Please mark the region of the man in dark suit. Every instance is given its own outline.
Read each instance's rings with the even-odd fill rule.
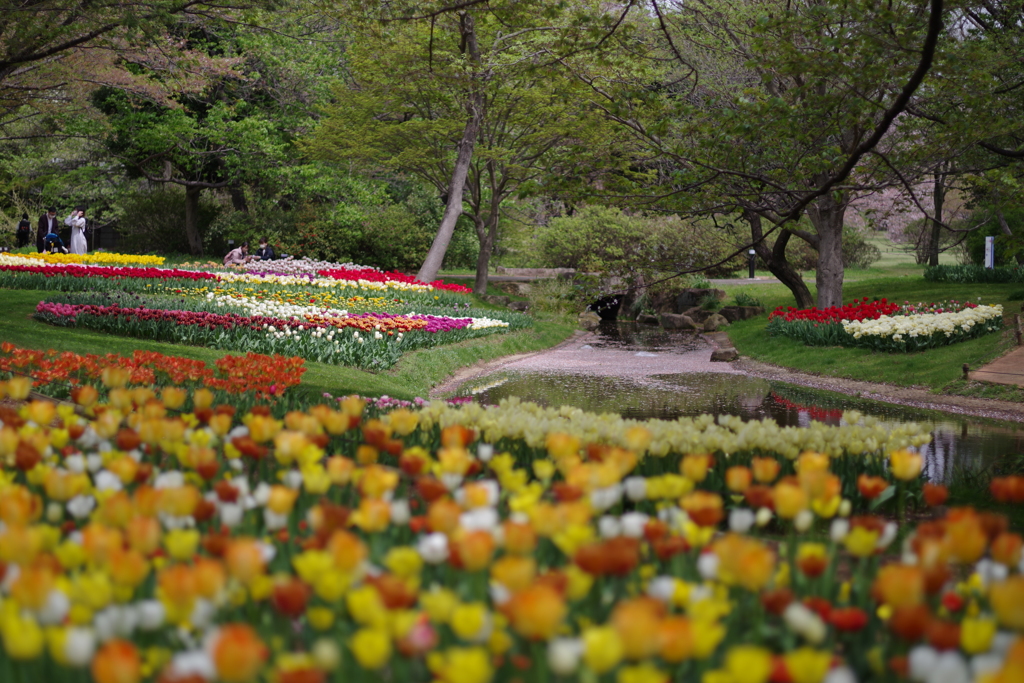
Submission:
[[[57,218],[57,212],[56,207],[50,206],[47,213],[40,216],[37,226],[37,236],[36,243],[39,254],[45,250],[44,241],[45,237],[50,233],[57,233],[59,229],[59,224]]]

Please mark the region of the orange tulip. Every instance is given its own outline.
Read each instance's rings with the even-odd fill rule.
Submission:
[[[137,649],[134,644],[123,640],[114,639],[107,642],[97,652],[91,664],[91,671],[93,679],[98,683],[136,683],[142,679],[142,663]]]
[[[41,516],[42,508],[42,501],[39,496],[34,495],[27,489],[19,485],[6,488],[0,498],[0,520],[9,525],[21,525],[28,524],[36,520]]]
[[[251,627],[244,624],[227,624],[220,629],[212,648],[212,657],[219,679],[227,683],[247,683],[255,679],[269,655],[267,647]]]
[[[987,537],[980,518],[972,510],[966,509],[956,514],[951,514],[947,520],[946,529],[946,542],[949,548],[952,559],[965,564],[973,564],[985,553],[987,542]]]
[[[708,470],[714,463],[714,459],[712,455],[708,454],[692,454],[684,457],[681,463],[680,469],[682,474],[689,479],[697,483],[701,482],[706,478]]]
[[[898,564],[890,564],[881,568],[876,576],[872,591],[877,601],[883,604],[887,604],[893,607],[913,606],[923,603],[925,591],[925,584],[923,572],[920,567]]]
[[[358,568],[368,556],[368,550],[364,542],[357,536],[345,530],[337,530],[332,534],[328,543],[327,550],[332,554],[336,567],[345,572],[351,572]]]
[[[461,508],[453,501],[447,498],[443,498],[432,503],[428,509],[427,516],[429,526],[433,531],[447,534],[451,534],[458,526],[461,513]]]
[[[237,538],[229,542],[224,557],[229,573],[243,584],[248,584],[254,579],[262,574],[264,570],[264,557],[259,543],[253,539],[247,538]]]
[[[663,605],[654,599],[647,597],[623,600],[616,605],[610,617],[610,623],[618,633],[624,647],[625,657],[638,660],[653,656],[661,649],[661,643],[659,638],[660,624],[664,611]]]
[[[157,518],[137,516],[129,521],[126,528],[126,533],[129,544],[132,548],[146,556],[152,555],[160,546],[161,536],[161,527]]]
[[[727,469],[725,475],[726,484],[729,490],[735,493],[743,493],[750,487],[752,480],[752,473],[749,468],[741,466],[735,466]]]
[[[1024,540],[1019,534],[1003,532],[992,542],[991,549],[991,555],[994,560],[1003,564],[1011,567],[1015,566],[1019,563],[1024,545]]]
[[[880,495],[888,486],[888,482],[880,476],[871,476],[864,474],[859,474],[857,481],[857,485],[861,494],[865,499],[872,500]]]
[[[480,530],[466,533],[456,540],[452,548],[452,564],[468,571],[480,571],[490,564],[495,545],[493,536],[488,532]]]
[[[538,583],[515,594],[510,601],[508,608],[510,622],[513,629],[524,638],[531,640],[548,640],[557,633],[568,611],[565,601],[561,593],[549,585],[542,583]]]
[[[761,484],[768,484],[772,482],[777,478],[781,468],[780,463],[775,458],[769,457],[754,457],[751,463],[754,479]]]
[[[766,546],[757,540],[740,535],[730,533],[712,543],[711,549],[719,558],[718,576],[721,581],[727,585],[739,585],[751,591],[760,591],[772,578],[775,568],[775,554]]]
[[[514,593],[525,589],[532,583],[536,575],[536,562],[532,557],[513,555],[507,555],[495,561],[491,567],[491,577]]]
[[[695,523],[701,526],[715,526],[721,521],[724,515],[722,498],[717,494],[699,490],[691,493],[682,499],[681,506]]]
[[[528,524],[506,521],[503,525],[504,548],[506,552],[517,554],[529,554],[533,552],[536,547],[536,535],[533,530]]]
[[[660,655],[663,660],[671,664],[677,664],[687,659],[691,656],[693,648],[693,637],[692,628],[689,620],[683,617],[674,616],[662,620],[659,625],[658,638],[660,649]]]

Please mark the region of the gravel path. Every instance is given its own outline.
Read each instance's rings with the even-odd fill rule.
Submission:
[[[453,393],[465,382],[500,371],[555,372],[641,378],[653,375],[684,373],[714,373],[744,375],[845,394],[856,397],[916,408],[935,410],[950,413],[1018,422],[1024,422],[1024,404],[987,399],[936,394],[927,390],[813,375],[742,358],[732,363],[710,362],[712,347],[709,341],[690,345],[704,347],[680,352],[659,349],[655,352],[648,352],[599,347],[602,338],[591,332],[580,331],[557,347],[533,353],[514,355],[462,369],[447,381],[431,390],[430,397],[437,398]]]

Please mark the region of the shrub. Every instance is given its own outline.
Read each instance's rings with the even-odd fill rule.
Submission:
[[[761,307],[762,303],[759,299],[745,292],[739,291],[734,296],[735,305],[740,306],[752,306]]]
[[[982,266],[973,264],[965,264],[961,265],[940,265],[927,268],[924,273],[925,280],[936,282],[945,282],[959,284],[992,283],[1019,283],[1024,282],[1024,268],[1011,266],[988,269]]]
[[[635,274],[642,271],[655,272],[675,272],[697,268],[717,262],[734,250],[733,236],[702,221],[685,221],[677,216],[631,216],[616,208],[597,206],[585,206],[572,215],[553,218],[539,231],[538,238],[540,256],[548,267],[569,267],[584,271],[598,271],[616,275]],[[743,266],[742,256],[706,272],[711,275],[730,274]]]

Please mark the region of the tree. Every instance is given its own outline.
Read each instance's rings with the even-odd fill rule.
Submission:
[[[635,188],[631,193],[657,205],[699,213],[742,217],[751,227],[751,244],[803,305],[809,302],[809,293],[786,259],[785,250],[792,236],[804,240],[818,252],[817,306],[841,305],[843,277],[842,244],[844,211],[853,193],[876,187],[885,162],[868,153],[893,132],[892,125],[929,70],[942,25],[942,2],[853,3],[842,0],[759,1],[745,0],[652,1],[655,16],[647,36],[647,58],[654,63],[672,63],[653,84],[646,73],[637,78],[626,64],[616,83],[603,84],[585,71],[578,75],[593,86],[593,101],[647,149],[642,163],[657,173],[657,182]],[[795,223],[802,215],[809,219],[811,230]]]
[[[502,203],[515,194],[545,183],[546,179],[571,160],[603,148],[609,136],[600,134],[601,120],[584,103],[581,84],[557,69],[538,66],[551,44],[546,34],[557,27],[535,21],[510,28],[492,16],[464,14],[439,18],[434,25],[433,51],[424,51],[426,27],[413,24],[392,26],[386,35],[357,37],[347,54],[350,80],[335,87],[335,95],[307,148],[320,159],[355,159],[370,167],[410,173],[431,184],[448,202],[435,245],[445,243],[460,212],[472,219],[480,242],[475,288],[480,294],[486,290],[488,265],[497,235]],[[425,262],[419,276],[428,281],[435,277],[444,251],[434,249]]]

